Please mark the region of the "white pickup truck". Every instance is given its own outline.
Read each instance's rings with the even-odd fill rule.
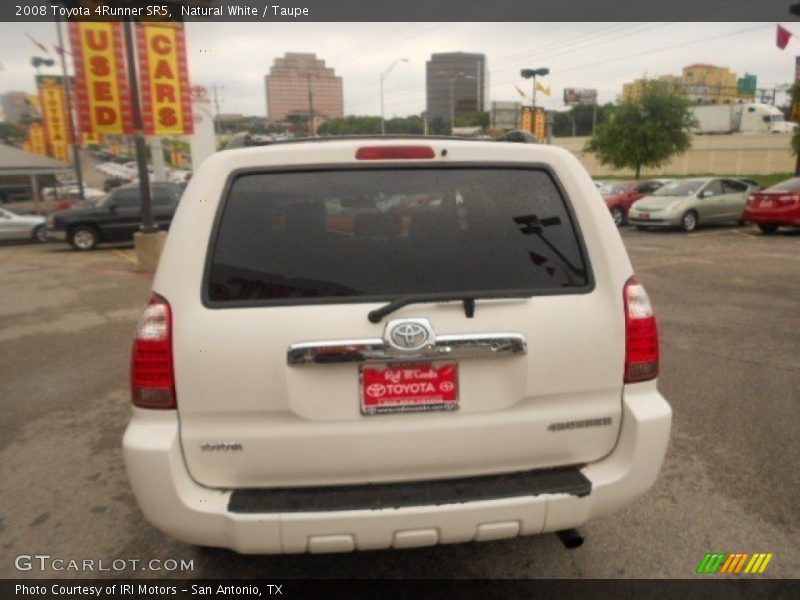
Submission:
[[[671,408],[656,389],[660,349],[652,305],[634,274],[620,236],[588,173],[568,151],[548,146],[435,138],[366,138],[282,143],[220,152],[207,159],[191,180],[175,216],[132,349],[132,416],[122,444],[129,479],[142,513],[159,529],[186,542],[250,553],[336,552],[489,540],[556,531],[568,548],[583,542],[575,528],[626,506],[644,493],[657,479],[670,436]]]

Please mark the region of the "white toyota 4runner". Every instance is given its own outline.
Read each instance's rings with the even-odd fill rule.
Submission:
[[[207,160],[191,180],[174,218],[153,285],[153,294],[139,322],[132,357],[133,416],[122,442],[128,475],[139,506],[154,526],[185,542],[251,553],[327,552],[410,547],[557,532],[569,547],[581,542],[575,527],[625,507],[654,484],[668,445],[672,410],[656,389],[659,353],[655,316],[645,290],[635,277],[620,237],[589,175],[569,152],[550,146],[428,138],[368,138],[286,143],[219,152]]]

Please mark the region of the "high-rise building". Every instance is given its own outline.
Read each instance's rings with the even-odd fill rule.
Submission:
[[[10,91],[0,96],[0,106],[2,107],[3,119],[7,122],[15,124],[19,124],[27,121],[37,116],[35,108],[30,101],[29,94],[25,92],[15,91]]]
[[[433,54],[426,64],[426,105],[428,122],[431,123],[438,118],[449,126],[452,112],[456,116],[486,110],[487,69],[485,54],[454,52]]]
[[[312,110],[316,118],[330,119],[343,117],[343,87],[342,78],[335,75],[334,69],[325,66],[325,61],[317,58],[315,54],[305,53],[286,53],[283,58],[276,58],[266,79],[267,113],[269,120],[273,122],[284,122],[291,116],[296,115],[308,117]]]

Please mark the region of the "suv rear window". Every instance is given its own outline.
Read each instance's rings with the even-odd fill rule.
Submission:
[[[578,292],[589,286],[590,278],[579,238],[565,201],[550,175],[545,170],[500,168],[396,169],[373,168],[320,171],[246,174],[235,177],[224,205],[212,246],[206,282],[206,298],[213,303],[251,302],[291,304],[295,303],[382,300],[410,294],[443,294],[470,292],[477,297],[519,291],[525,295]]]

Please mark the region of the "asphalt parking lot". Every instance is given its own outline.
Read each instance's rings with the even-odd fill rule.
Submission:
[[[228,551],[195,548],[174,541],[150,527],[139,513],[126,480],[119,444],[129,413],[127,374],[132,330],[148,295],[151,277],[136,272],[130,246],[79,254],[60,244],[0,245],[0,410],[0,545],[0,577],[82,576],[78,573],[16,571],[13,558],[20,554],[44,554],[69,559],[193,559],[192,577],[498,577],[691,577],[706,552],[767,552],[775,554],[764,576],[796,578],[800,561],[800,271],[800,232],[763,236],[748,228],[706,228],[689,235],[675,232],[641,232],[627,228],[622,232],[637,272],[655,304],[662,332],[661,390],[675,408],[672,441],[660,479],[645,497],[618,514],[585,526],[586,544],[573,552],[564,549],[554,535],[413,550],[318,556],[240,556]],[[182,576],[180,572],[86,572],[83,576]]]

